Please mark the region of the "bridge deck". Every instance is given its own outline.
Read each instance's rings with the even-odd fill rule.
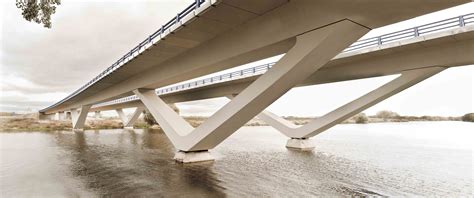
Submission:
[[[341,53],[319,71],[306,80],[298,86],[306,86],[327,83],[397,74],[403,71],[417,69],[424,65],[415,64],[411,64],[407,58],[406,54],[422,54],[413,60],[418,62],[422,59],[426,59],[424,52],[430,52],[437,51],[443,55],[437,58],[447,57],[443,62],[436,58],[432,58],[432,62],[443,63],[443,67],[453,67],[474,64],[474,57],[468,54],[474,54],[474,14],[471,14],[473,20],[465,26],[457,28],[445,30],[434,33],[401,40],[379,45],[369,46],[363,49],[351,50]],[[182,83],[161,89],[157,89],[156,93],[169,103],[183,102],[188,101],[220,97],[225,97],[226,95],[237,94],[270,68],[274,63],[266,64],[228,73],[186,83]],[[93,106],[91,111],[96,111],[113,110],[119,108],[127,108],[140,106],[142,105],[136,96],[130,96],[98,104]],[[378,65],[383,61],[401,56],[406,56],[404,65]],[[453,45],[467,51],[462,52],[454,51]],[[383,69],[375,69],[369,67],[383,67]],[[430,65],[434,67],[441,65],[435,64]],[[443,47],[446,50],[436,50]],[[450,50],[453,52],[445,52]]]
[[[295,1],[275,0],[254,1],[250,0],[223,0],[219,1],[211,0],[199,0],[179,14],[176,18],[167,23],[122,57],[98,76],[66,98],[51,106],[42,110],[43,114],[66,110],[88,104],[94,104],[130,95],[132,90],[139,88],[157,88],[226,69],[275,55],[284,53],[292,46],[295,36],[342,20],[349,20],[369,28],[375,28],[431,12],[469,2],[469,0],[435,1],[427,0],[418,0],[398,2],[383,0],[365,0],[356,2],[341,0],[322,1],[304,0]]]

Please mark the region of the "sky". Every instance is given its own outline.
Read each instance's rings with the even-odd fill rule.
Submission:
[[[1,32],[0,37],[1,48],[0,53],[0,112],[22,112],[37,111],[62,99],[90,80],[145,38],[187,6],[193,0],[160,0],[150,1],[140,0],[136,1],[128,0],[117,1],[105,0],[64,0],[52,17],[52,29],[47,29],[38,24],[29,22],[23,19],[20,10],[16,8],[14,1],[2,1],[0,19]],[[469,112],[474,112],[474,66],[464,66],[446,70],[364,111],[370,115],[382,110],[391,110],[403,115],[430,115],[459,116]],[[268,110],[280,115],[309,116],[320,116],[352,100],[393,79],[395,76],[383,77],[294,88],[271,105]],[[373,30],[363,37],[370,37],[427,23],[474,12],[474,3],[470,3]],[[177,104],[183,115],[210,115],[229,101],[225,97]],[[238,68],[253,66],[264,63],[277,61],[281,56],[277,56],[246,65]]]

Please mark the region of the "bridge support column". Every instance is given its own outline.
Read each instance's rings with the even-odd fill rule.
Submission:
[[[58,120],[65,120],[65,112],[58,112],[59,116],[58,115]]]
[[[289,90],[311,75],[328,62],[341,51],[370,30],[348,20],[344,20],[328,26],[305,33],[296,37],[295,44],[271,69],[257,79],[232,100],[219,110],[202,124],[195,129],[175,112],[159,97],[155,93],[153,89],[137,89],[134,92],[150,112],[155,118],[171,141],[179,151],[176,158],[183,154],[190,155],[196,152],[202,152],[213,148],[219,144],[242,126]],[[205,160],[211,160],[208,156]],[[186,162],[196,162],[193,160]]]
[[[58,112],[57,111],[54,115],[52,120],[60,120],[60,113]]]
[[[68,120],[72,120],[72,116],[70,111],[68,112],[64,112],[65,114],[65,119]]]
[[[446,69],[442,67],[429,67],[429,68],[410,70],[402,72],[400,76],[393,80],[370,92],[330,112],[319,118],[314,119],[304,126],[299,127],[292,123],[268,111],[264,111],[258,115],[259,118],[287,136],[291,138],[287,143],[287,147],[305,150],[311,150],[314,146],[309,138],[314,136],[332,127],[366,109],[402,91]]]
[[[83,130],[87,116],[88,113],[91,106],[92,105],[84,105],[77,109],[72,109],[71,112],[73,126],[73,130],[76,131],[83,131]]]
[[[144,111],[144,107],[140,106],[138,107],[137,107],[131,117],[129,118],[125,115],[122,109],[118,109],[116,110],[118,114],[121,119],[124,126],[124,128],[129,129],[133,129],[133,126],[136,121],[142,113]]]
[[[101,117],[101,112],[99,111],[95,111],[94,116],[95,119],[100,119]]]

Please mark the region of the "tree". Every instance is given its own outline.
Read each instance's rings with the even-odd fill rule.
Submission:
[[[386,110],[381,110],[383,111],[380,111],[376,113],[376,117],[385,119],[398,117],[399,115],[395,112],[390,111]]]
[[[150,126],[156,125],[157,123],[153,116],[147,111],[145,111],[143,112],[144,116],[144,121]]]
[[[364,124],[368,123],[368,118],[365,113],[360,113],[356,115],[352,118],[355,120],[355,123],[360,124]]]
[[[39,24],[43,23],[43,26],[47,28],[51,28],[51,15],[55,13],[56,9],[56,5],[60,5],[60,0],[16,0],[16,4],[17,8],[21,9],[23,17],[28,21],[33,21]]]
[[[150,126],[152,126],[158,124],[155,119],[151,113],[145,110],[143,113],[144,115],[144,121]],[[175,112],[179,114],[179,109],[175,106],[177,105],[172,104],[168,104]]]
[[[463,116],[462,117],[462,121],[469,122],[474,122],[474,113],[470,113],[466,114]]]

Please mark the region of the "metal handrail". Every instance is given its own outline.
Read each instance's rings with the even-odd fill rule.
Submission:
[[[448,29],[456,27],[461,27],[474,23],[474,13],[464,15],[442,20],[407,29],[397,31],[375,37],[359,40],[355,42],[342,52],[348,52],[382,45],[388,43],[403,40],[409,38],[414,38],[434,32]],[[87,83],[64,99],[47,108],[43,109],[44,110],[52,108],[73,97],[93,84],[122,66],[127,60],[127,58],[132,57],[134,53],[140,53],[141,48],[146,48],[147,44],[153,43],[153,39],[162,34],[173,25],[180,22],[180,20],[188,14],[195,10],[207,0],[197,0],[181,12],[174,18],[144,40],[92,80]],[[274,63],[270,63],[250,68],[200,80],[182,84],[166,88],[157,89],[156,93],[160,95],[172,93],[222,82],[260,74],[266,72]],[[135,96],[129,96],[124,98],[118,99],[95,105],[96,106],[104,106],[112,104],[121,103],[118,101],[126,101],[126,102],[139,99]]]
[[[438,21],[407,29],[397,31],[375,37],[364,39],[357,41],[344,50],[343,52],[347,52],[361,49],[366,48],[377,46],[388,43],[405,39],[410,38],[418,37],[423,35],[437,31],[449,29],[455,27],[462,27],[468,24],[474,23],[474,12],[469,14],[463,15]],[[378,42],[371,44],[367,45],[367,43],[372,43],[375,39]]]

